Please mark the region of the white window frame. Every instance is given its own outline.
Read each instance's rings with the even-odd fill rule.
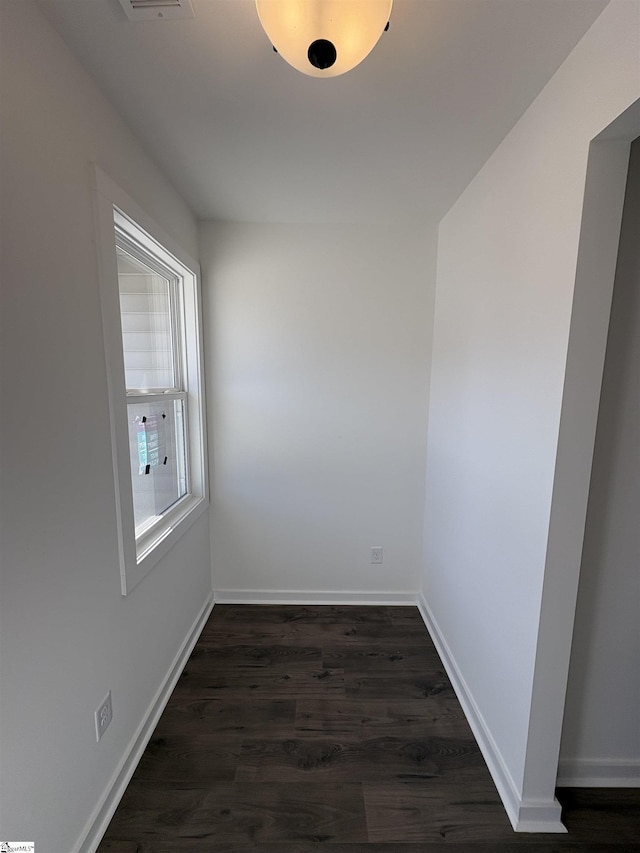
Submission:
[[[144,211],[98,167],[94,166],[94,192],[99,281],[109,401],[109,409],[122,594],[126,596],[159,561],[207,508],[209,500],[208,490],[202,334],[202,319],[199,265]],[[136,538],[134,518],[125,377],[116,250],[116,225],[120,229],[134,234],[137,241],[177,275],[181,282],[181,308],[184,318],[182,377],[188,414],[186,439],[188,493],[159,517]]]

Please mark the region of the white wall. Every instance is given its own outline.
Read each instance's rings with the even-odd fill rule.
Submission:
[[[640,142],[636,142],[632,151],[606,357],[581,571],[562,742],[559,781],[564,784],[639,784],[640,772],[640,665],[640,621],[637,616],[640,604],[640,575],[638,571],[640,488],[640,253],[637,236],[640,229]]]
[[[194,219],[30,0],[2,0],[2,367],[2,572],[0,600],[1,660],[2,666],[0,836],[35,841],[37,851],[74,851],[91,817],[211,590],[208,520],[206,513],[127,598],[121,597],[106,384],[93,223],[90,161],[96,161],[189,253],[197,257],[197,234]],[[98,745],[95,740],[93,712],[110,688],[113,699],[113,721]]]
[[[419,588],[427,396],[434,247],[420,227],[388,227],[204,224],[200,231],[206,320],[212,467],[212,544],[215,590],[242,601],[257,591],[272,597],[324,600],[349,591],[362,595],[414,593]],[[384,547],[384,565],[371,566],[369,549],[376,544]]]
[[[580,391],[565,422],[565,435],[579,449],[556,475],[556,459],[563,402],[568,406],[565,378],[590,140],[640,96],[640,5],[625,0],[611,3],[455,204],[440,226],[426,483],[424,596],[426,613],[461,690],[511,818],[520,829],[561,829],[553,797],[575,594],[577,582],[592,443],[607,320],[606,311],[592,306],[594,358],[572,377]],[[625,187],[619,151],[614,156],[609,217],[615,225],[617,200]],[[608,258],[615,246],[609,233],[600,253]],[[606,303],[607,282],[601,288]]]

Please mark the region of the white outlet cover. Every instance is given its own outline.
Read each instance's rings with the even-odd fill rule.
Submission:
[[[112,719],[112,707],[111,692],[109,691],[95,712],[96,741],[99,741],[110,724]]]

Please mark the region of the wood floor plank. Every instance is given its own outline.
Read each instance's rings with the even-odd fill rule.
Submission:
[[[558,789],[557,796],[563,808],[563,816],[569,831],[576,840],[592,843],[599,842],[603,844],[615,836],[617,841],[623,844],[640,843],[640,789],[622,788],[592,789]]]
[[[398,782],[409,784],[428,779],[452,780],[460,784],[466,781],[489,780],[488,770],[473,738],[465,739],[423,737],[419,739],[392,737],[364,740],[303,738],[282,740],[244,740],[237,764],[237,780],[257,782],[322,780],[328,785],[350,782]]]
[[[346,623],[338,624],[327,621],[307,623],[267,623],[263,624],[255,622],[237,623],[221,626],[217,626],[215,630],[209,631],[203,641],[207,645],[220,641],[240,644],[263,643],[304,643],[323,646],[338,643],[353,645],[371,645],[392,640],[394,627],[389,623],[371,622],[361,622],[350,620]]]
[[[218,620],[212,620],[206,625],[199,642],[206,644],[222,641],[229,643],[247,644],[253,642],[279,642],[321,644],[340,642],[351,645],[372,644],[389,640],[398,635],[398,629],[394,627],[386,608],[349,607],[343,608],[328,606],[300,607],[291,605],[267,607],[263,605],[244,605],[247,609],[246,614],[237,614],[231,605],[221,605],[226,608]],[[423,625],[421,630],[414,624],[412,631],[424,638],[426,633]]]
[[[252,697],[250,702],[237,702],[227,701],[219,695],[211,699],[193,699],[190,691],[175,691],[155,730],[155,736],[165,736],[173,734],[189,735],[196,743],[204,735],[221,738],[225,736],[272,737],[290,737],[295,725],[296,711],[296,699],[275,700]]]
[[[403,673],[394,678],[392,683],[393,696],[396,701],[422,699],[437,697],[449,702],[455,700],[455,694],[448,678],[443,670],[421,673]],[[369,700],[382,699],[389,695],[391,681],[388,675],[368,674],[347,671],[345,675],[345,689],[348,699],[365,701]]]
[[[363,606],[353,605],[346,607],[342,605],[269,605],[253,604],[239,605],[217,604],[215,623],[211,620],[204,630],[215,630],[220,624],[245,623],[257,623],[263,624],[276,623],[292,625],[299,624],[307,625],[320,622],[336,624],[343,624],[347,622],[366,623],[379,623],[392,624],[391,612],[399,609],[386,606]],[[417,612],[416,608],[410,607],[405,610]]]
[[[323,696],[331,694],[345,695],[344,672],[340,669],[285,667],[281,665],[247,670],[228,670],[224,672],[214,670],[209,674],[202,672],[188,664],[179,682],[180,695],[191,694],[200,698],[210,698],[223,696],[235,702],[252,697],[279,699],[297,699],[304,696]]]
[[[278,665],[287,668],[297,665],[308,667],[311,663],[317,668],[322,668],[322,647],[293,644],[275,644],[261,643],[222,645],[218,642],[203,642],[198,643],[189,659],[188,668],[208,673],[233,669],[249,669],[264,668]]]
[[[375,737],[394,736],[400,733],[407,738],[424,736],[426,732],[439,737],[472,735],[455,695],[438,695],[419,700],[393,701],[386,699],[356,700],[328,697],[301,699],[297,704],[295,727],[296,734],[325,734],[354,736],[363,739]]]
[[[136,784],[149,780],[162,780],[164,785],[175,787],[203,787],[220,782],[232,781],[236,778],[238,760],[243,751],[241,741],[236,737],[222,740],[218,737],[201,733],[196,740],[191,732],[180,734],[173,732],[160,733],[156,730],[145,751],[136,771]]]
[[[149,784],[128,790],[114,820],[110,833],[113,838],[137,837],[149,844],[173,842],[175,851],[181,851],[183,842],[198,838],[202,850],[208,850],[212,844],[234,843],[239,844],[290,841],[323,842],[351,842],[366,841],[367,835],[361,785],[334,786],[329,791],[322,785],[277,783],[266,785],[232,783],[228,785],[215,784],[203,789],[178,789]]]
[[[369,645],[365,647],[350,645],[334,645],[324,649],[323,666],[339,667],[356,672],[372,672],[395,675],[406,672],[442,671],[442,665],[432,644],[424,642],[417,645],[413,639],[411,645],[401,636],[397,636],[392,643]]]
[[[513,832],[497,795],[488,782],[478,785],[464,784],[451,786],[443,784],[441,780],[426,780],[419,786],[366,783],[363,787],[369,837],[372,842],[418,843],[453,842],[505,842],[512,838]]]

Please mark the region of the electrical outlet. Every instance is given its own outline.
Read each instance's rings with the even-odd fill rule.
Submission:
[[[371,564],[383,564],[383,548],[380,546],[372,546],[371,549]]]
[[[96,709],[95,714],[96,740],[99,741],[111,722],[112,718],[112,709],[111,692],[109,691],[107,695],[99,707]]]

